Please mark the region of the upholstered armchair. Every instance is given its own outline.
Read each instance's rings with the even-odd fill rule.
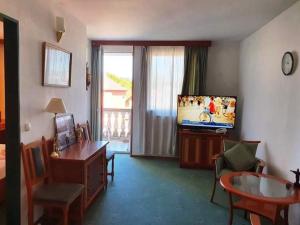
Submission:
[[[248,141],[244,140],[240,141],[224,140],[223,144],[224,152],[213,156],[213,159],[215,163],[214,180],[213,188],[211,197],[210,201],[213,202],[216,186],[219,181],[221,176],[230,172],[239,171],[249,171],[253,172],[262,173],[263,169],[265,166],[265,162],[262,160],[255,157],[257,148],[260,141]],[[242,151],[238,151],[241,149],[237,149],[241,146],[245,146],[243,147],[251,154],[242,154]],[[234,159],[231,159],[236,161],[237,165],[232,166],[228,160],[229,156]],[[225,152],[230,150],[232,151],[231,155]],[[248,167],[242,164],[251,163]],[[247,156],[253,161],[247,162],[248,161]],[[242,167],[246,168],[248,169],[244,169]]]

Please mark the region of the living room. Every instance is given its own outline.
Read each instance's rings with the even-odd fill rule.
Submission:
[[[107,130],[100,124],[101,116],[96,113],[101,106],[102,86],[95,87],[95,75],[101,81],[99,61],[94,57],[96,52],[101,59],[102,50],[107,53],[132,53],[132,103],[121,108],[130,108],[131,130],[126,132],[127,113],[117,132],[121,135],[122,131],[131,136],[125,139],[130,142],[127,154],[115,154],[114,180],[109,176],[106,190],[99,193],[84,213],[83,220],[85,224],[202,224],[227,224],[229,217],[228,191],[223,191],[218,181],[214,200],[215,204],[210,202],[214,179],[213,169],[190,169],[180,168],[176,131],[177,125],[177,95],[183,93],[186,65],[187,48],[207,48],[205,76],[201,76],[205,82],[197,82],[205,87],[198,92],[183,94],[195,96],[236,97],[235,126],[226,133],[231,139],[240,140],[260,141],[255,156],[265,162],[262,173],[295,183],[295,174],[289,171],[299,168],[299,145],[297,116],[300,110],[295,101],[299,95],[297,85],[298,77],[300,2],[295,0],[231,1],[171,1],[115,1],[111,2],[99,1],[52,1],[30,0],[25,2],[4,0],[0,2],[1,19],[4,24],[4,34],[0,43],[5,43],[9,29],[5,25],[8,18],[18,21],[19,49],[19,90],[20,143],[28,144],[40,140],[43,136],[48,140],[53,139],[55,135],[54,113],[45,112],[45,108],[54,97],[62,100],[67,112],[72,114],[76,124],[90,123],[91,139],[98,139]],[[168,79],[174,79],[174,68],[180,68],[181,85],[173,81],[178,91],[168,92],[166,86],[157,86],[157,92],[165,88],[164,92],[170,102],[175,98],[175,102],[169,109],[173,119],[157,127],[157,120],[143,120],[140,109],[148,110],[137,97],[143,96],[143,80],[143,56],[147,56],[145,61],[148,68],[154,68],[154,60],[149,62],[150,56],[156,56],[161,50],[172,52],[172,65],[173,73],[167,70]],[[71,78],[66,88],[42,85],[43,57],[43,42],[49,43],[72,53]],[[21,184],[19,188],[21,202],[19,207],[7,204],[6,215],[14,218],[6,218],[9,224],[28,224],[28,196],[23,166],[19,158],[20,174],[15,173],[7,182],[7,198],[12,197],[10,185],[15,186],[11,181],[21,178]],[[292,203],[288,209],[289,224],[300,225],[299,204]],[[250,224],[249,212],[245,220],[243,213],[238,210],[234,210],[233,224]],[[8,152],[13,137],[6,135],[7,147],[7,162],[21,154],[17,146],[14,154]],[[292,58],[292,70],[284,75],[283,56]],[[145,124],[147,128],[153,122],[153,133],[143,138],[141,124]],[[34,209],[35,221],[42,215],[40,206]],[[140,146],[152,146],[153,151],[141,150]],[[2,114],[2,119],[9,120],[9,113]],[[271,224],[269,220],[261,217],[264,224]],[[57,40],[57,33],[62,32],[61,40]],[[159,80],[161,75],[149,72]],[[169,138],[172,131],[176,138]],[[109,141],[113,142],[112,136],[108,135]],[[4,81],[7,89],[10,82]],[[108,170],[112,169],[110,160]],[[14,96],[6,91],[7,96]],[[14,223],[17,219],[22,222]]]

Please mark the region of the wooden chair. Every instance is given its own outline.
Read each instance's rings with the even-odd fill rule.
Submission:
[[[82,137],[84,140],[91,141],[91,132],[89,123],[88,121],[85,123],[81,124],[77,124],[77,128],[81,128],[83,133],[83,137]]]
[[[27,145],[21,144],[21,151],[24,167],[25,181],[27,190],[28,206],[28,225],[34,225],[34,206],[38,205],[43,207],[45,209],[55,209],[61,211],[63,216],[62,221],[62,225],[69,225],[69,214],[70,208],[75,210],[76,215],[73,219],[78,220],[80,225],[83,225],[83,191],[84,187],[82,184],[64,183],[51,183],[51,178],[49,174],[49,156],[45,139],[43,136],[42,141],[34,142]]]
[[[212,159],[213,159],[215,163],[214,180],[213,188],[210,201],[213,202],[214,197],[217,183],[219,183],[220,177],[225,174],[229,172],[233,172],[230,168],[226,167],[226,164],[223,155],[223,153],[213,156]],[[256,158],[256,164],[253,169],[252,172],[262,173],[265,163],[263,160]],[[252,144],[258,144],[261,142],[259,141],[250,141],[242,140],[241,143]],[[256,151],[255,149],[255,153],[253,153],[255,156]],[[224,146],[224,141],[223,144]]]
[[[106,151],[106,172],[107,176],[111,176],[113,182],[114,176],[114,165],[115,153],[110,151]],[[82,128],[83,132],[83,139],[86,140],[91,141],[91,132],[88,120],[86,123],[82,124],[77,124],[77,128]],[[108,165],[110,160],[111,162],[111,170],[112,171],[108,172]],[[107,182],[108,184],[107,177],[106,178],[106,189],[107,187]]]

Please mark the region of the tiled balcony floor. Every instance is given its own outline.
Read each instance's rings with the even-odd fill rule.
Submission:
[[[122,153],[129,153],[130,149],[129,148],[129,144],[131,143],[125,143],[121,141],[115,140],[109,140],[110,143],[108,144],[107,149],[109,151],[117,152]]]

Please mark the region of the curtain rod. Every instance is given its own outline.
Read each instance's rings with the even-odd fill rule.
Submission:
[[[91,40],[92,46],[109,45],[123,45],[142,46],[193,46],[206,47],[210,47],[212,42],[210,41],[186,41],[188,40],[180,41],[161,41],[141,40],[139,41],[135,40]]]

